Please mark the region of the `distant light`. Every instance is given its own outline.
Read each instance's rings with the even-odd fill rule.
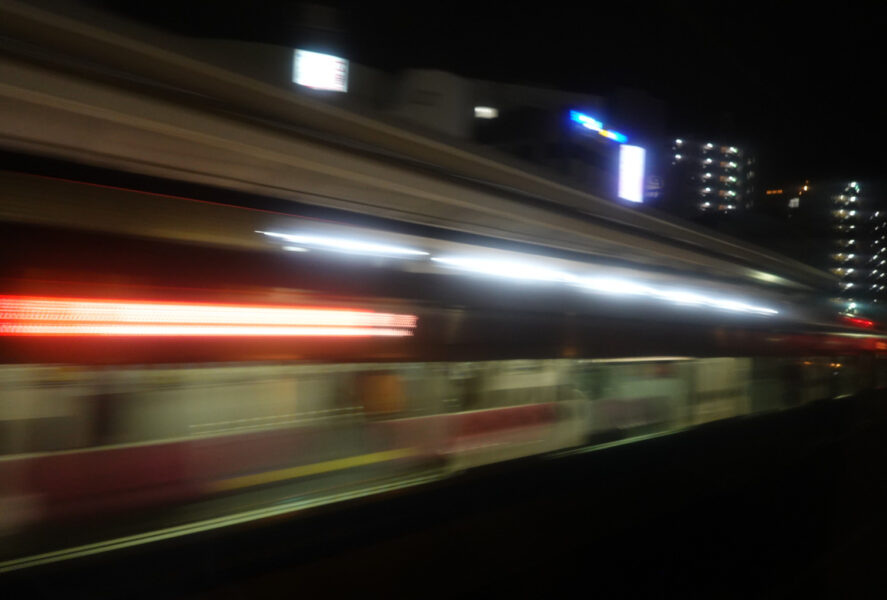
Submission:
[[[705,144],[705,149],[712,149],[714,146],[714,144],[710,142]]]
[[[797,197],[789,199],[788,207],[791,208],[799,208],[799,199],[800,198]]]
[[[738,151],[739,150],[735,147],[731,147],[733,146],[729,147],[728,151],[732,153],[737,153]]]
[[[297,252],[305,252],[309,251],[305,248],[296,246],[285,246],[282,248],[286,251]]]
[[[706,187],[702,190],[707,193],[712,191],[710,187]]]
[[[857,183],[858,182],[854,181],[850,183],[850,186],[855,188],[856,186],[857,188]]]
[[[702,204],[703,207],[710,207],[711,203],[707,201]]]
[[[619,171],[618,194],[619,198],[633,202],[643,202],[645,159],[645,148],[624,144],[620,147],[619,158]]]
[[[808,191],[808,186],[806,185],[804,185],[803,188],[804,191]]]
[[[679,138],[675,140],[675,144],[677,144],[679,145],[683,143],[683,140]]]
[[[499,113],[497,108],[486,106],[474,106],[474,114],[476,118],[487,119],[493,119],[497,118]]]
[[[256,231],[266,236],[280,239],[304,247],[304,246],[349,253],[364,254],[378,256],[429,256],[428,252],[405,247],[360,240],[319,235],[287,234],[272,232]]]
[[[681,154],[675,154],[675,159],[679,160],[683,157],[682,156]]]
[[[299,85],[315,89],[342,92],[347,92],[348,68],[349,64],[346,59],[332,55],[309,51],[296,48],[294,55],[293,81]]]
[[[706,158],[708,159],[705,159],[704,164],[711,164],[713,161],[714,160],[710,158]]]

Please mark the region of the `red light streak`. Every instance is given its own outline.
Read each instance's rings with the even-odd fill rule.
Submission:
[[[846,316],[842,318],[847,322],[861,327],[868,328],[874,328],[874,322],[870,320],[854,317],[848,317]]]
[[[113,300],[101,300],[16,296],[0,296],[0,335],[15,336],[319,336],[410,336],[417,323],[415,315],[373,312],[369,310],[331,309],[312,307],[278,307],[274,306]]]

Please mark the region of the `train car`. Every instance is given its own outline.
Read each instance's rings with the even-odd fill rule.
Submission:
[[[4,259],[0,268],[0,523],[12,554],[53,547],[56,528],[76,523],[86,537],[220,516],[297,497],[317,497],[430,473],[437,476],[539,453],[680,430],[710,422],[854,393],[887,384],[886,340],[874,325],[840,321],[815,308],[814,294],[797,296],[739,282],[589,259],[558,250],[376,222],[371,227],[346,213],[334,220],[15,173],[3,173],[7,191],[0,228]]]

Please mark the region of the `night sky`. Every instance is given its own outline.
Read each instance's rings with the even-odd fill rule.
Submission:
[[[875,3],[864,10],[836,2],[821,10],[802,4],[794,14],[777,2],[751,7],[746,3],[701,7],[682,2],[663,2],[657,7],[645,7],[642,3],[620,2],[618,8],[590,2],[578,8],[545,1],[534,6],[506,3],[450,3],[332,2],[341,12],[342,45],[350,59],[380,68],[422,67],[444,69],[468,76],[518,83],[538,84],[591,93],[607,93],[622,85],[640,89],[665,102],[668,131],[675,135],[699,134],[725,137],[753,144],[766,178],[775,184],[800,179],[843,177],[865,180],[881,178],[887,95],[882,61],[885,57],[878,35],[882,26]],[[291,45],[298,43],[298,3],[281,1],[245,2],[152,0],[144,3],[92,0],[96,4],[183,33]]]

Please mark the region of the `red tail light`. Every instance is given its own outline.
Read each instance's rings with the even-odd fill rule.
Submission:
[[[869,328],[873,328],[875,324],[871,320],[855,317],[845,316],[841,318],[846,322],[853,325],[860,327]]]

